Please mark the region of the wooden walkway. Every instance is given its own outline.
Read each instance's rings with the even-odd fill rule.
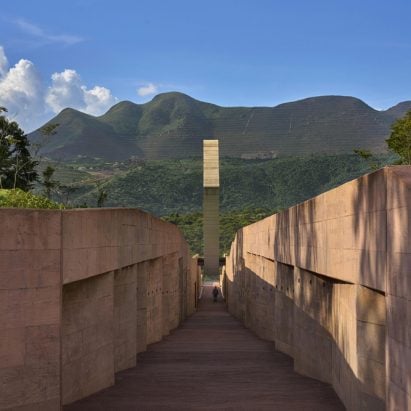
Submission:
[[[198,312],[188,319],[175,331],[161,342],[150,346],[147,352],[139,355],[137,367],[117,373],[115,386],[109,388],[87,398],[65,407],[64,411],[87,410],[250,410],[321,411],[344,410],[343,406],[330,386],[315,380],[294,373],[291,358],[274,350],[272,343],[261,340],[243,326],[227,312],[222,302],[212,303],[211,287],[205,287]]]

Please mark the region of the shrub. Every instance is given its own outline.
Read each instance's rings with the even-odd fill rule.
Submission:
[[[54,202],[44,197],[38,196],[24,191],[20,189],[0,189],[0,207],[15,208],[29,208],[52,209],[63,209],[64,205]]]

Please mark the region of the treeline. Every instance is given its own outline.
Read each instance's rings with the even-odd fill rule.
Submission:
[[[394,161],[394,156],[383,155],[367,160],[356,154],[346,154],[333,156],[319,155],[304,157],[289,157],[266,160],[246,160],[222,158],[220,164],[220,204],[222,212],[259,208],[273,210],[284,209],[368,172],[375,168],[381,167]],[[126,172],[108,179],[100,188],[107,192],[106,206],[115,206],[138,207],[159,216],[169,215],[178,213],[180,215],[200,212],[202,208],[202,159],[148,161],[131,168]],[[74,194],[73,201],[78,204],[94,204],[98,193],[95,186],[84,185]]]

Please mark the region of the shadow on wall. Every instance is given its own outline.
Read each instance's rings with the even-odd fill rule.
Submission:
[[[351,200],[351,209],[357,211],[352,213],[352,217],[348,216],[349,222],[353,234],[353,243],[351,249],[352,254],[351,259],[358,262],[358,282],[385,293],[386,289],[387,260],[387,177],[390,172],[388,167],[384,173],[378,172],[366,175],[356,181],[358,185],[358,189],[353,194]]]
[[[410,272],[411,260],[410,256],[411,250],[410,232],[411,212],[410,208],[411,200],[411,166],[396,166],[386,168],[385,178],[386,196],[385,212],[381,218],[386,218],[386,225],[382,224],[375,218],[369,222],[368,236],[373,239],[369,232],[376,232],[382,237],[386,238],[385,248],[386,254],[385,265],[378,268],[384,269],[385,277],[384,290],[386,297],[387,332],[386,337],[386,385],[387,409],[392,410],[411,409],[411,375],[410,371],[411,351],[411,277]],[[371,251],[361,253],[361,267],[366,267],[372,264],[373,260],[372,252],[376,249],[380,255],[382,250],[368,238],[364,237],[363,242]],[[363,190],[374,196],[378,194],[374,181],[365,180]],[[356,202],[356,206],[365,208],[369,206],[366,199],[359,197]],[[362,220],[356,220],[356,229],[361,235]],[[377,215],[382,213],[376,208],[372,211]],[[379,265],[382,258],[375,258]],[[376,198],[381,204],[383,199]]]
[[[369,288],[369,293],[373,292],[373,297],[364,300],[357,310],[357,316],[361,322],[357,330],[358,364],[358,377],[365,382],[373,379],[380,382],[380,395],[385,399],[387,409],[397,409],[389,400],[395,398],[387,392],[387,370],[388,366],[386,357],[387,337],[389,326],[387,322],[387,306],[390,301],[386,299],[387,267],[388,262],[387,245],[387,231],[390,227],[387,223],[388,203],[388,176],[391,172],[390,168],[376,172],[366,175],[356,181],[358,185],[351,199],[351,209],[356,211],[351,216],[345,218],[349,221],[353,244],[346,252],[347,257],[352,259],[357,270],[358,283]],[[381,340],[384,338],[383,344],[379,347],[372,348],[373,339]],[[378,307],[376,300],[384,300],[383,310]]]
[[[348,409],[384,409],[386,401],[387,409],[409,409],[411,401],[407,386],[410,377],[406,359],[411,357],[411,317],[411,284],[409,268],[411,248],[409,244],[411,167],[385,168],[350,182],[310,200],[239,230],[227,258],[225,285],[229,310],[262,337],[274,341],[277,348],[293,357],[297,371],[331,383]]]
[[[328,278],[314,273],[271,261],[272,265],[277,265],[276,273],[273,269],[272,281],[266,281],[249,266],[244,267],[241,273],[237,272],[235,281],[226,278],[226,299],[230,313],[240,319],[261,338],[274,342],[276,349],[294,358],[294,369],[302,374],[332,385],[348,410],[384,410],[384,379],[381,374],[381,369],[366,365],[371,353],[384,356],[384,346],[385,334],[379,335],[377,340],[366,339],[357,346],[356,334],[361,333],[362,321],[356,318],[352,308],[356,303],[357,286]],[[256,264],[263,264],[260,256],[253,256]],[[361,354],[365,355],[365,361],[361,362]],[[359,376],[358,365],[363,367]],[[379,299],[379,305],[384,303]]]
[[[411,175],[410,166],[394,166],[368,175],[358,180],[358,191],[351,201],[353,209],[358,210],[354,215],[352,226],[359,251],[358,262],[360,282],[385,295],[386,307],[385,391],[387,402],[387,409],[392,410],[411,409],[411,393],[409,363],[411,356],[411,301],[410,258],[410,233]],[[369,318],[375,318],[375,308],[373,304],[368,304],[363,307],[363,315]],[[365,372],[376,365],[372,360],[366,368]]]

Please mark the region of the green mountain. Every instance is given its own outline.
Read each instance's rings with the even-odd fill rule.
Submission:
[[[386,113],[396,118],[399,118],[404,116],[407,112],[411,110],[411,101],[406,101],[398,104],[392,107],[386,111]]]
[[[100,158],[112,161],[133,157],[151,160],[197,157],[202,156],[202,142],[203,138],[220,139],[220,155],[248,159],[257,158],[273,158],[278,156],[305,155],[314,153],[335,154],[352,152],[353,148],[371,149],[375,152],[385,152],[385,140],[389,135],[391,123],[411,108],[411,101],[404,102],[386,111],[377,111],[354,97],[334,96],[315,97],[271,107],[222,107],[196,100],[182,93],[173,92],[157,95],[152,101],[141,105],[126,101],[118,103],[102,116],[94,117],[69,108],[64,110],[48,123],[59,123],[58,133],[43,144],[42,153],[51,158],[65,160],[81,157]],[[43,138],[38,130],[29,135],[31,139],[37,142]]]

